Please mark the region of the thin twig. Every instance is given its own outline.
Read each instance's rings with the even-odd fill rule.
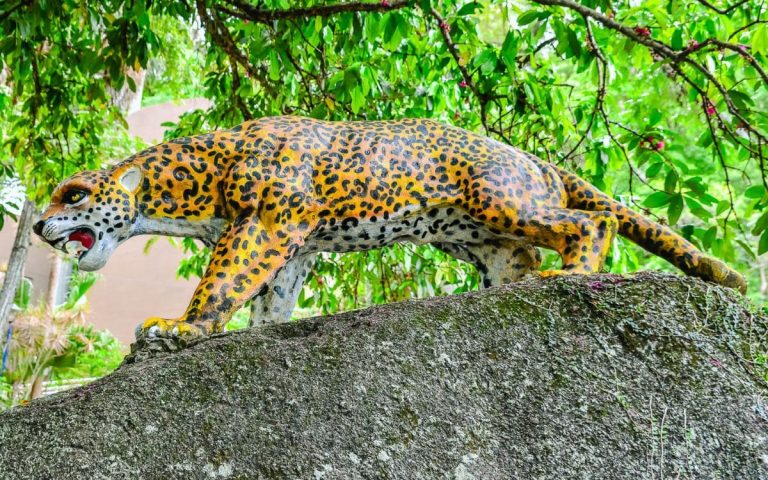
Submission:
[[[722,15],[728,15],[734,10],[747,3],[750,0],[742,0],[731,6],[724,9],[715,6],[706,0],[696,0],[701,4],[710,9],[713,10]]]

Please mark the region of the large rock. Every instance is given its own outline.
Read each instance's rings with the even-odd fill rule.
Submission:
[[[400,303],[334,316],[220,335],[184,350],[123,366],[112,375],[86,386],[0,414],[0,475],[3,479],[202,478],[485,478],[713,478],[754,479],[768,477],[768,434],[763,371],[751,363],[753,351],[766,349],[766,319],[752,313],[734,293],[693,279],[647,274],[626,278],[605,275],[529,281],[473,294]]]

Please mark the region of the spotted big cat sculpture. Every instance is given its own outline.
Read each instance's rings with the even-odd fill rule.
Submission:
[[[142,151],[109,169],[79,173],[61,183],[53,194],[52,201],[33,230],[54,247],[76,255],[82,270],[95,270],[103,266],[116,247],[133,235],[152,234],[196,237],[212,248],[211,261],[183,316],[173,319],[151,318],[142,324],[139,333],[149,336],[198,336],[220,331],[236,310],[252,298],[254,315],[269,323],[287,320],[317,252],[342,252],[372,249],[397,242],[429,243],[477,267],[484,287],[512,282],[540,269],[539,246],[557,251],[562,258],[562,270],[542,271],[541,276],[600,272],[616,232],[694,276],[744,291],[744,278],[725,264],[707,256],[677,234],[618,203],[582,179],[536,157],[486,137],[428,120],[333,122],[286,116],[257,119],[227,130],[173,140]]]

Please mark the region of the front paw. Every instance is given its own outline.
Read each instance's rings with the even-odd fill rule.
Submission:
[[[178,319],[167,319],[156,317],[151,317],[137,327],[136,334],[137,340],[145,339],[149,340],[159,338],[171,338],[175,339],[182,338],[186,340],[201,338],[210,334],[212,332],[205,325],[183,321]]]
[[[152,358],[181,351],[203,339],[209,332],[204,326],[176,319],[165,319],[153,317],[136,327],[136,341],[131,346],[131,351],[124,359],[124,364],[130,364],[143,361]]]

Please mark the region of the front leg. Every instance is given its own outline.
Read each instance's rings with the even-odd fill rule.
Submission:
[[[288,261],[296,255],[310,227],[306,221],[296,225],[267,225],[254,216],[247,215],[240,218],[230,225],[213,250],[210,263],[195,292],[184,316],[179,319],[150,318],[142,325],[138,336],[184,336],[197,337],[221,331],[236,310],[263,288]]]

